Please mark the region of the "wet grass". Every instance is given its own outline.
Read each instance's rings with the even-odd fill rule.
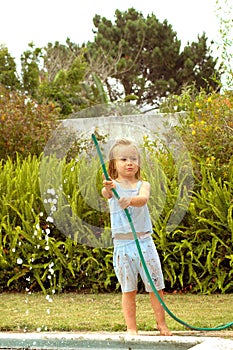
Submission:
[[[66,293],[49,297],[42,294],[36,293],[28,294],[2,293],[0,296],[0,331],[9,331],[30,332],[35,331],[39,332],[44,331],[101,331],[106,332],[125,331],[125,326],[121,308],[121,294],[86,294]],[[213,327],[231,322],[233,321],[233,294],[225,295],[199,295],[185,294],[177,295],[165,295],[165,301],[170,310],[179,318],[196,327]],[[139,331],[151,331],[155,330],[155,323],[152,311],[147,294],[137,294],[137,320]],[[167,315],[167,322],[171,330],[176,331],[187,329]]]

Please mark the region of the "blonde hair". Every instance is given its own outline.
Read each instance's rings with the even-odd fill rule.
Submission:
[[[114,152],[118,146],[133,146],[137,150],[139,162],[139,165],[137,173],[135,175],[136,178],[139,179],[141,178],[140,169],[140,153],[138,148],[134,142],[130,140],[125,138],[121,138],[116,141],[110,149],[108,159],[109,159],[108,170],[109,175],[112,179],[116,179],[118,176],[118,175],[115,164],[115,159]]]

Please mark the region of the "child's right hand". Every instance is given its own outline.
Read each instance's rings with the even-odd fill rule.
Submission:
[[[103,185],[105,188],[105,189],[110,191],[111,189],[116,187],[112,180],[103,180]]]
[[[112,179],[108,180],[106,180],[105,176],[103,175],[105,174],[102,175],[103,179],[103,187],[105,191],[105,195],[106,194],[110,195],[108,196],[109,198],[112,194],[112,189],[115,188],[116,188],[116,186]]]

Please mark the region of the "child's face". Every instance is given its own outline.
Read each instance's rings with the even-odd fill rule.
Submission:
[[[116,148],[114,152],[114,157],[115,165],[118,175],[118,177],[126,178],[131,177],[135,177],[136,173],[138,172],[139,166],[139,157],[137,149],[132,145],[127,146],[125,145],[121,145],[117,147]]]

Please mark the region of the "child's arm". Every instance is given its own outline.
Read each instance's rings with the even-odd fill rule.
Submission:
[[[119,204],[122,209],[124,209],[128,207],[128,206],[132,206],[139,207],[145,205],[149,199],[150,195],[150,185],[148,182],[144,181],[143,181],[138,195],[133,197],[123,197],[119,199]]]

